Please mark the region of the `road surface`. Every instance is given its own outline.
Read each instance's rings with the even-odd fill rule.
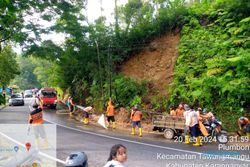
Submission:
[[[52,125],[56,125],[56,134],[52,134],[56,136],[56,155],[54,159],[59,161],[56,166],[62,167],[64,166],[61,162],[65,161],[66,157],[71,153],[77,151],[83,151],[87,154],[90,167],[100,167],[104,165],[109,155],[109,152],[112,145],[120,143],[126,146],[128,151],[128,159],[124,166],[128,167],[223,167],[227,166],[234,167],[250,167],[249,143],[229,143],[226,145],[219,145],[215,143],[208,143],[200,147],[194,147],[191,145],[184,145],[183,143],[176,141],[169,141],[164,139],[162,135],[145,134],[143,138],[130,136],[126,131],[112,130],[106,130],[100,126],[92,125],[86,126],[81,123],[69,118],[67,114],[62,113],[46,109],[44,113],[44,117],[46,121],[46,124]],[[6,107],[0,111],[0,122],[3,126],[7,124],[26,124],[27,122],[29,110],[28,105],[30,99],[26,99],[25,106]],[[16,140],[14,135],[10,137]]]

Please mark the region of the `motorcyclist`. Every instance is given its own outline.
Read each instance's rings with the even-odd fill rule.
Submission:
[[[202,115],[199,116],[203,119],[204,124],[206,124],[210,126],[213,124],[217,125],[216,126],[216,130],[218,134],[221,130],[222,130],[219,122],[215,117],[213,113],[212,112],[208,112],[207,109],[208,108],[204,108],[202,112]]]
[[[208,122],[210,126],[212,122],[213,123],[218,124],[218,123],[214,115],[210,110],[208,113],[207,108],[205,108],[202,110],[202,114],[200,116],[203,120],[208,121]]]

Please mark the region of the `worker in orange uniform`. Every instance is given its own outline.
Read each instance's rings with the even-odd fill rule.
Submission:
[[[35,103],[32,105],[33,109],[30,114],[29,117],[29,123],[33,128],[34,129],[35,141],[36,145],[39,146],[39,142],[40,140],[38,139],[42,138],[44,141],[47,148],[48,144],[48,143],[46,135],[43,124],[44,123],[43,116],[43,111],[39,104]]]
[[[141,125],[142,113],[143,112],[139,111],[138,105],[135,105],[133,109],[132,108],[131,116],[132,124],[132,128],[131,135],[135,135],[135,127],[137,126],[139,129],[139,136],[142,137],[142,127]]]
[[[178,108],[176,110],[176,116],[179,117],[183,117],[183,114],[185,110],[184,111],[184,107],[183,104],[179,104]]]
[[[176,116],[176,111],[175,111],[173,106],[170,106],[169,108],[170,112],[170,116]]]
[[[114,130],[116,128],[115,123],[115,116],[114,118],[115,111],[113,101],[110,99],[108,103],[106,114],[108,123],[109,123],[108,127],[111,127],[111,125]]]

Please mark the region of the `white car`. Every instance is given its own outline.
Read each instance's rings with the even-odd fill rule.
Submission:
[[[33,93],[32,90],[25,90],[24,93],[24,98],[32,98],[33,97]]]
[[[24,100],[21,93],[15,93],[17,94],[12,94],[10,99],[9,100],[9,106],[15,106],[19,105],[24,106]]]

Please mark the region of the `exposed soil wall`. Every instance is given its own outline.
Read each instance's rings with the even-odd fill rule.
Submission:
[[[152,95],[164,95],[162,96],[168,95],[169,85],[173,81],[174,67],[178,54],[178,49],[177,51],[178,44],[180,39],[179,34],[167,33],[169,34],[164,35],[152,41],[149,46],[144,48],[142,52],[132,57],[126,62],[122,66],[121,73],[137,80],[144,80],[148,81],[150,86],[150,90],[149,94]]]

